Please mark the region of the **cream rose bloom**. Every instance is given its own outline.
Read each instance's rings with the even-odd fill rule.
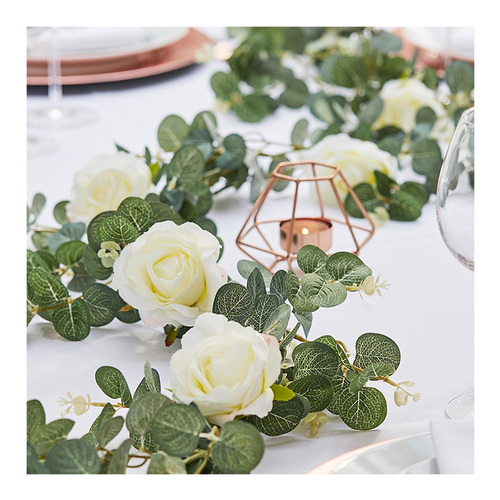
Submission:
[[[211,310],[214,297],[219,287],[227,281],[216,262],[220,251],[220,244],[216,237],[193,223],[187,222],[179,226],[170,220],[154,224],[149,230],[123,249],[114,264],[114,272],[111,285],[129,305],[137,309],[144,323],[152,327],[161,327],[170,324],[176,327],[185,326],[192,326],[199,315]]]
[[[308,150],[300,154],[301,159],[321,162],[338,167],[348,183],[353,187],[362,182],[367,182],[373,185],[375,181],[374,171],[379,170],[390,176],[394,175],[397,169],[397,159],[387,152],[380,149],[374,143],[353,138],[346,134],[341,133],[327,136]],[[336,201],[330,185],[325,182],[319,182],[319,187],[323,200],[328,204],[336,206]],[[343,182],[337,175],[335,182],[340,194],[345,196],[348,192]],[[331,174],[331,170],[317,165],[316,172],[318,176]],[[317,193],[314,185],[312,193]]]
[[[414,127],[416,123],[416,115],[419,109],[423,107],[429,107],[433,109],[436,114],[438,121],[446,117],[446,113],[444,107],[438,99],[436,92],[426,86],[421,80],[414,78],[401,78],[387,81],[383,86],[379,95],[384,100],[384,106],[381,113],[373,125],[374,130],[387,125],[392,125],[402,129],[406,132],[410,132]]]
[[[74,177],[72,200],[66,206],[67,213],[70,220],[88,223],[93,217],[102,212],[117,209],[122,200],[130,196],[144,198],[153,188],[150,169],[145,163],[131,154],[123,152],[118,152],[112,155],[99,155],[93,158],[78,171]]]
[[[276,380],[280,372],[281,355],[276,338],[269,335],[260,334],[250,327],[244,327],[237,322],[229,321],[223,316],[211,313],[205,313],[197,318],[194,326],[181,338],[182,348],[171,357],[171,386],[175,400],[188,404],[194,402],[211,423],[219,425],[234,419],[237,415],[255,415],[263,418],[271,410],[273,402],[273,392],[270,387]]]

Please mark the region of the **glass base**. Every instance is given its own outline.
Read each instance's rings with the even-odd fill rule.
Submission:
[[[47,129],[62,129],[66,128],[86,125],[95,122],[97,119],[97,114],[90,110],[82,108],[68,108],[62,107],[60,108],[48,108],[28,111],[27,122],[29,126]]]
[[[446,407],[445,414],[448,418],[457,420],[460,419],[465,419],[474,414],[474,392],[470,392],[459,396],[450,401]]]
[[[32,135],[28,135],[27,140],[27,155],[28,159],[34,159],[45,156],[53,152],[56,148],[55,142],[49,139],[42,137]]]

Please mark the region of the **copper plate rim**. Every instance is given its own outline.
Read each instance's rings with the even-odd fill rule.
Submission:
[[[72,75],[62,75],[61,80],[63,85],[73,85],[122,81],[136,79],[161,74],[186,67],[195,63],[195,56],[197,51],[204,45],[208,43],[213,43],[209,37],[196,29],[191,28],[189,32],[181,39],[173,43],[169,43],[164,47],[170,47],[174,45],[192,45],[192,48],[181,56],[175,57],[175,53],[151,64],[140,64],[131,68],[118,71]],[[28,58],[27,86],[44,86],[48,85],[48,76],[35,76],[29,74],[29,65],[30,61]],[[149,52],[156,53],[162,49],[154,48]],[[41,63],[37,59],[36,64]]]

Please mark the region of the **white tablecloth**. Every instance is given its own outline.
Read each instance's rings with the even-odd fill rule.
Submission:
[[[340,307],[316,312],[310,338],[331,334],[344,341],[353,351],[356,338],[364,332],[381,332],[394,339],[402,350],[402,363],[393,378],[397,381],[415,381],[414,391],[422,393],[422,401],[397,408],[393,402],[393,390],[387,383],[377,385],[388,397],[388,414],[384,423],[376,430],[365,432],[350,431],[336,416],[331,415],[316,437],[310,438],[305,428],[300,427],[289,435],[266,439],[266,452],[255,473],[305,473],[333,457],[367,444],[428,431],[430,420],[441,419],[447,402],[459,394],[473,390],[473,275],[454,259],[441,239],[436,221],[433,202],[424,207],[422,218],[415,222],[401,223],[390,221],[377,231],[360,256],[374,271],[392,284],[382,298],[375,295],[362,300],[354,293]],[[47,195],[48,207],[39,222],[52,224],[51,209],[58,201],[69,198],[74,172],[96,154],[115,152],[114,142],[141,154],[145,145],[155,148],[157,126],[167,114],[178,114],[189,121],[201,110],[213,108],[214,95],[208,82],[215,70],[226,68],[220,61],[141,80],[64,89],[66,103],[94,109],[100,118],[95,124],[56,132],[28,130],[56,141],[57,148],[52,154],[28,160],[27,193],[29,200],[37,191]],[[27,399],[40,399],[43,404],[49,421],[60,418],[62,409],[56,402],[69,391],[75,396],[90,394],[92,401],[108,401],[94,382],[94,373],[99,366],[110,365],[120,369],[134,390],[142,377],[146,359],[160,372],[163,387],[168,387],[170,350],[164,348],[164,333],[140,324],[126,325],[115,320],[108,326],[93,329],[88,338],[81,342],[69,342],[57,335],[48,323],[36,320],[28,327],[27,348]],[[251,207],[245,189],[239,192],[229,191],[217,197],[211,214],[225,243],[225,251],[221,264],[233,278],[237,276],[236,262],[244,256],[233,243]],[[221,133],[259,131],[267,138],[277,141],[288,141],[293,126],[300,117],[311,118],[308,109],[298,110],[281,109],[258,124],[244,124],[231,115],[218,116]],[[68,415],[77,421],[69,437],[80,437],[86,432],[100,411],[97,407],[82,416]],[[28,109],[44,105],[47,97],[38,89],[31,89],[28,96]],[[211,29],[211,33],[217,36],[222,32]]]

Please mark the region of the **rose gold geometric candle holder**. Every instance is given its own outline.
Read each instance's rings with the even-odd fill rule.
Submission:
[[[374,234],[375,227],[367,212],[338,167],[318,162],[301,161],[280,163],[272,173],[268,182],[258,198],[237,237],[236,244],[246,255],[272,272],[279,263],[285,263],[290,269],[300,247],[309,244],[317,245],[327,253],[339,251],[349,251],[357,255]],[[346,210],[339,189],[345,194],[350,193],[364,217],[353,223]],[[277,193],[272,189],[287,183],[287,188]]]

